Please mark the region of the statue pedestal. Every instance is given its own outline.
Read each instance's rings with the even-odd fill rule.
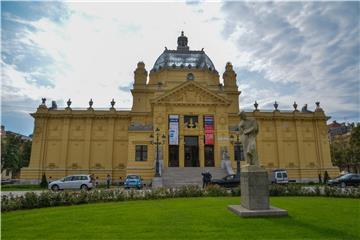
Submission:
[[[288,211],[276,208],[270,206],[269,201],[269,185],[268,174],[266,170],[260,167],[250,165],[246,165],[241,168],[241,175],[240,179],[241,185],[241,205],[231,205],[227,207],[235,213],[243,217],[270,216],[285,216],[289,214],[286,212]]]
[[[154,189],[163,187],[163,182],[162,177],[154,177],[152,180],[152,188]]]
[[[241,205],[246,208],[252,210],[264,210],[269,209],[269,185],[268,174],[266,170],[262,168],[255,166],[245,166],[241,168],[240,182],[241,188]]]

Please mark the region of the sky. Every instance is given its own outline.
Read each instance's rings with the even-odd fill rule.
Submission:
[[[71,98],[73,108],[86,108],[91,97],[95,108],[108,108],[113,97],[116,102],[116,109],[130,109],[132,104],[131,90],[133,81],[133,73],[139,60],[144,62],[148,72],[165,48],[176,49],[178,36],[183,29],[188,39],[191,50],[203,49],[212,60],[221,77],[227,61],[231,61],[237,74],[237,81],[240,92],[240,108],[251,110],[256,99],[260,110],[271,110],[275,101],[279,104],[279,110],[291,110],[295,100],[300,107],[307,103],[310,110],[315,110],[315,102],[319,101],[326,114],[331,117],[330,121],[360,122],[360,21],[360,2],[354,2],[194,2],[159,3],[129,2],[7,2],[1,1],[1,123],[8,130],[28,135],[32,133],[34,122],[29,113],[35,112],[44,96],[47,100],[48,107],[54,99],[59,107],[66,107],[66,101]]]

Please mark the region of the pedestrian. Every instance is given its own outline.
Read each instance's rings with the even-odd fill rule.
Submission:
[[[200,174],[202,174],[203,188],[204,188],[209,185],[209,184],[211,181],[212,176],[208,170],[206,172],[202,173]]]
[[[211,182],[212,176],[209,170],[207,172],[207,181],[206,186],[208,186]]]
[[[109,189],[110,188],[111,178],[110,174],[108,174],[107,177],[107,188]]]

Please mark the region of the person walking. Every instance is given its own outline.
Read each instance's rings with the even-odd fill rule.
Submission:
[[[111,178],[110,174],[108,174],[107,177],[107,188],[109,189],[110,188]]]
[[[209,184],[211,181],[212,176],[208,170],[206,172],[202,173],[200,174],[202,174],[203,188],[204,188],[209,185]]]

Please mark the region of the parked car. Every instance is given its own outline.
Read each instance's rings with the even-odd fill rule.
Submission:
[[[289,182],[288,175],[287,171],[284,169],[276,169],[272,171],[270,175],[270,181],[271,183],[280,184],[287,184]]]
[[[124,185],[125,189],[132,188],[134,188],[141,189],[143,186],[142,180],[140,176],[138,175],[128,175],[125,180],[124,183]]]
[[[62,179],[51,182],[48,186],[49,189],[55,191],[67,189],[75,189],[88,190],[94,187],[93,186],[93,185],[90,175],[70,175],[72,176],[67,176]]]
[[[351,186],[359,186],[360,184],[360,174],[348,173],[349,174],[342,175],[330,180],[329,180],[327,184],[331,186],[338,186],[342,187]]]
[[[1,185],[12,184],[13,184],[17,181],[14,179],[1,179]]]
[[[211,184],[214,185],[218,185],[224,187],[230,188],[234,187],[238,187],[240,184],[240,177],[238,177],[234,174],[230,175],[228,175],[224,177],[221,179],[215,179],[211,180]]]

